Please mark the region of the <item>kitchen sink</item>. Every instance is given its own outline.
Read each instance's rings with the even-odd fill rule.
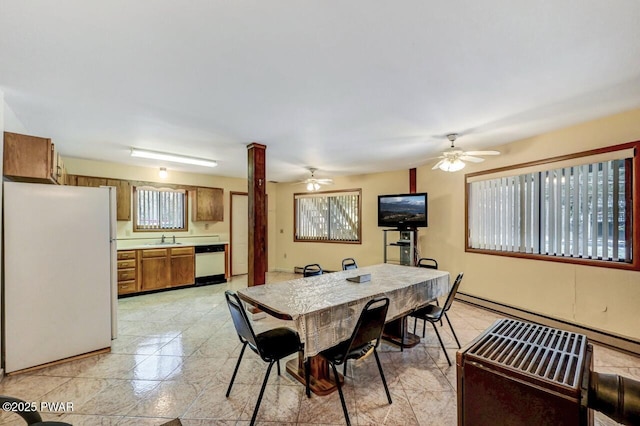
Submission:
[[[172,242],[164,241],[166,242],[148,243],[144,245],[151,246],[155,246],[172,245],[181,245],[184,243],[178,242]]]

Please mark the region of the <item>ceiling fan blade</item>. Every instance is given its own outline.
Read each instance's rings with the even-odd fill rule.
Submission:
[[[500,155],[500,152],[498,151],[488,150],[490,151],[466,151],[465,154],[474,156],[477,155]]]
[[[316,182],[320,184],[333,184],[333,180],[328,178],[323,178],[325,179],[315,179],[315,183]]]
[[[441,164],[446,160],[443,159],[439,161],[432,167],[432,170],[438,169]]]
[[[478,163],[485,161],[485,159],[478,157],[468,155],[464,155],[460,157],[460,160],[467,161],[471,162]]]

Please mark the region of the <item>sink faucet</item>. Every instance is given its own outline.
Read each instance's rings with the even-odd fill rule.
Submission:
[[[163,234],[161,238],[161,243],[165,243],[165,235]]]
[[[176,242],[175,235],[173,235],[173,242],[175,245]]]

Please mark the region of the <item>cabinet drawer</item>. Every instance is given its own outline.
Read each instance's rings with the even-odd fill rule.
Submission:
[[[122,281],[135,280],[136,276],[136,272],[135,269],[120,269],[122,270],[118,270],[118,281],[120,282]]]
[[[125,260],[118,260],[117,264],[119,269],[135,268],[136,263],[135,259],[127,259]]]
[[[125,251],[118,251],[118,252],[117,256],[118,260],[129,259],[135,259],[135,250],[129,250]]]
[[[171,256],[182,255],[194,255],[194,247],[181,247],[177,248],[171,248]]]
[[[136,292],[137,290],[136,283],[135,279],[130,281],[126,281],[120,282],[118,284],[118,294],[123,294]]]
[[[167,256],[167,249],[146,249],[141,251],[141,256],[144,258],[163,257]]]

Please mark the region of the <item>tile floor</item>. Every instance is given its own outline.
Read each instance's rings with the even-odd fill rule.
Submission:
[[[186,289],[128,298],[119,300],[119,336],[110,353],[5,378],[0,384],[0,393],[30,401],[73,402],[73,411],[62,412],[44,411],[44,420],[61,420],[77,425],[159,425],[178,416],[184,425],[248,425],[267,365],[251,352],[247,351],[229,399],[224,396],[241,346],[231,322],[223,294],[225,289],[238,289],[246,286],[246,277],[239,277],[226,284]],[[388,406],[373,358],[350,363],[344,390],[353,424],[420,425],[456,425],[455,367],[449,367],[432,332],[427,328],[427,338],[414,348],[400,352],[397,347],[382,344],[380,354],[393,401]],[[337,393],[322,397],[305,398],[303,386],[284,372],[280,377],[272,371],[258,417],[258,423],[268,425],[345,424]],[[456,301],[449,314],[461,343],[466,344],[500,316]],[[621,374],[640,380],[640,358],[596,345],[595,362],[598,371]],[[0,424],[25,424],[15,414],[1,413]],[[254,322],[257,332],[275,326],[279,321],[269,318]],[[445,330],[443,337],[453,360],[457,348],[452,336]],[[292,274],[268,273],[268,283],[293,278]],[[596,424],[607,425],[617,424],[597,413]]]

